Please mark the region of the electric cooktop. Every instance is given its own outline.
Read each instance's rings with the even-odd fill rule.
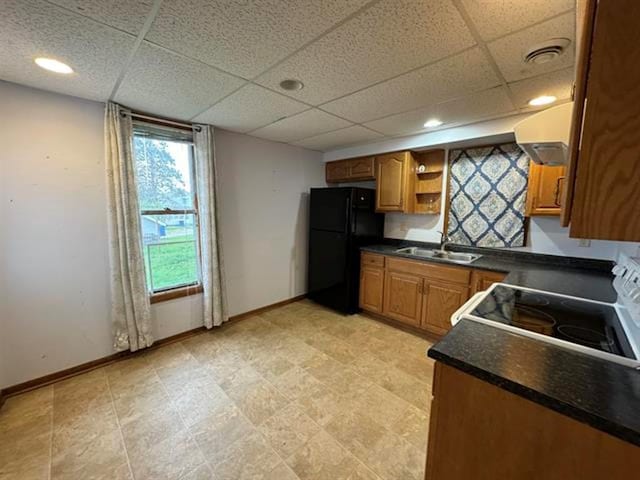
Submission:
[[[611,304],[607,304],[558,295],[540,291],[524,290],[514,287],[498,284],[491,289],[470,313],[472,316],[502,324],[508,326],[621,357],[632,359],[636,358],[622,326],[615,307]]]

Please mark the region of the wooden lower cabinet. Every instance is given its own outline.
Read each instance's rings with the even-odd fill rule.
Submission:
[[[383,314],[395,320],[414,326],[420,326],[421,322],[422,290],[423,279],[419,276],[412,274],[386,270],[385,273]]]
[[[637,477],[640,467],[640,448],[470,375],[440,362],[436,362],[433,388],[425,480],[496,480],[500,479],[529,480],[626,480]]]
[[[473,270],[471,278],[471,282],[470,286],[471,290],[470,295],[473,295],[478,292],[486,290],[494,283],[502,282],[506,276],[506,274],[501,272],[490,271],[480,270]]]
[[[451,327],[450,319],[453,314],[469,297],[469,286],[463,285],[453,284],[425,279],[423,290],[423,301],[421,323],[421,327],[430,332],[440,335],[444,335]]]
[[[359,303],[361,308],[368,311],[376,313],[382,313],[383,309],[384,269],[375,267],[362,266],[360,273],[360,280]]]
[[[502,281],[507,274],[499,272],[478,270],[462,267],[407,259],[364,252],[361,258],[359,304],[363,310],[385,316],[391,319],[436,335],[445,335],[451,327],[450,317],[475,293],[486,289],[493,283]]]

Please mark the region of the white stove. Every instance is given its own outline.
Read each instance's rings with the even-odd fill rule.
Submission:
[[[618,295],[616,303],[607,303],[535,289],[496,283],[487,290],[476,294],[450,318],[453,325],[462,319],[468,319],[498,328],[631,367],[640,369],[640,260],[621,254],[620,261],[613,269],[615,277],[613,285]]]

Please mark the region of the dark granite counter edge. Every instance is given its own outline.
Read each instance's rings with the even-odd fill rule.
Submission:
[[[506,248],[500,248],[478,247],[453,244],[450,244],[445,248],[450,251],[472,253],[484,255],[511,263],[518,262],[523,262],[531,264],[546,265],[552,265],[560,267],[582,268],[594,271],[610,272],[614,262],[608,260],[537,253],[523,250],[517,250]],[[386,246],[400,248],[410,246],[415,246],[430,249],[437,249],[441,246],[436,243],[410,240],[387,238],[380,239],[380,244]]]
[[[561,401],[556,398],[545,395],[538,391],[507,379],[501,376],[477,367],[466,362],[448,356],[431,348],[426,352],[429,357],[441,362],[512,393],[541,405],[559,413],[630,443],[640,446],[640,433],[613,422]]]
[[[545,261],[529,261],[538,254],[512,255],[495,255],[495,249],[474,249],[483,256],[473,262],[466,264],[452,262],[442,259],[423,257],[396,251],[405,246],[392,243],[374,244],[360,247],[362,251],[423,262],[462,268],[466,268],[506,273],[503,282],[511,285],[543,290],[571,296],[611,303],[616,301],[616,293],[612,286],[611,262],[598,260],[585,263],[579,258],[567,257],[569,261],[556,263],[557,259],[562,257],[542,255]],[[434,245],[422,244],[432,249]],[[595,269],[591,267],[598,265]]]

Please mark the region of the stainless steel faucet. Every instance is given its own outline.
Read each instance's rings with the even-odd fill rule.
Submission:
[[[445,233],[441,231],[437,232],[441,234],[440,248],[440,252],[445,252],[447,247],[450,242],[451,244],[451,238]]]

